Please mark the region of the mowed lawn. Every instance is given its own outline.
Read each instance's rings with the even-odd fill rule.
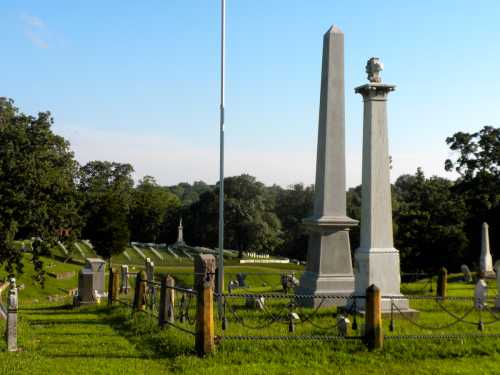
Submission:
[[[5,344],[2,340],[0,359],[0,374],[135,374],[166,373],[167,360],[153,359],[154,354],[132,344],[112,328],[107,319],[109,315],[107,309],[91,307],[75,310],[69,309],[63,305],[57,306],[41,306],[25,307],[20,310],[20,324],[18,328],[20,352],[16,353],[5,353]]]
[[[156,320],[143,313],[132,314],[130,308],[119,305],[110,308],[105,305],[70,308],[71,298],[49,303],[48,298],[56,294],[62,296],[77,283],[76,275],[66,281],[48,277],[45,289],[40,289],[31,282],[32,267],[26,263],[25,273],[18,281],[26,286],[20,292],[19,329],[19,346],[22,350],[17,353],[6,353],[4,340],[0,340],[0,374],[246,374],[456,374],[500,374],[500,338],[445,340],[387,340],[383,351],[369,352],[360,340],[326,342],[320,341],[230,341],[222,341],[215,354],[206,358],[198,358],[194,352],[194,337],[173,328],[159,330]],[[225,280],[232,280],[237,272],[248,272],[247,280],[251,288],[235,292],[266,292],[279,289],[279,273],[294,271],[300,275],[299,267],[231,266]],[[392,333],[388,331],[388,320],[384,320],[385,334],[479,333],[475,325],[460,325],[441,331],[422,330],[403,320],[396,321],[396,330]],[[454,320],[438,309],[434,302],[414,301],[416,307],[422,314],[419,322],[431,326],[440,326]],[[229,325],[225,335],[288,335],[287,324],[280,323],[261,330],[250,330],[243,327],[229,314]],[[449,295],[472,296],[474,285],[461,282],[459,277],[450,276]],[[192,284],[191,267],[172,267],[157,270],[177,275],[178,284]],[[407,294],[431,294],[428,283],[424,280],[402,286]],[[249,324],[257,325],[266,320],[262,312],[247,311],[242,308],[236,311],[239,316],[245,318]],[[335,323],[334,310],[326,309],[318,314],[316,323],[326,327]],[[63,271],[77,271],[80,266],[52,261],[51,271],[55,273]],[[500,321],[494,324],[495,316],[488,314],[484,316],[485,322],[493,322],[485,326],[485,333],[500,333]],[[336,334],[307,326],[297,326],[297,333]],[[267,300],[266,305],[277,312],[283,311],[283,302]],[[450,306],[457,312],[466,310],[450,301]],[[477,322],[478,316],[475,311],[467,319]],[[195,327],[187,322],[180,325],[191,331]],[[490,282],[490,295],[496,292],[494,282]],[[219,321],[216,334],[222,334]],[[5,322],[0,321],[0,328],[3,332]],[[245,301],[233,301],[235,307]],[[358,322],[362,328],[362,317]]]
[[[498,340],[475,340],[428,342],[388,342],[383,352],[368,352],[360,342],[334,343],[312,341],[298,342],[279,341],[273,342],[226,342],[219,347],[215,355],[202,359],[194,355],[194,339],[190,336],[171,329],[160,331],[156,326],[156,322],[143,313],[132,315],[127,307],[84,307],[75,311],[63,305],[25,307],[21,312],[19,345],[23,350],[17,353],[6,353],[3,341],[0,347],[0,374],[234,374],[394,374],[398,373],[423,374],[500,374],[500,350]]]

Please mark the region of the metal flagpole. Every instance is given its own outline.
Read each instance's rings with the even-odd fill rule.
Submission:
[[[218,267],[217,290],[219,294],[223,293],[224,279],[224,259],[223,255],[224,243],[224,84],[225,62],[225,0],[221,0],[221,66],[220,107],[220,169],[219,192],[219,221],[218,242],[219,248]],[[218,298],[219,312],[222,310],[222,298]]]

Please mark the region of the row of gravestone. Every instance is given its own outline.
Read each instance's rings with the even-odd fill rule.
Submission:
[[[105,290],[105,261],[98,258],[87,258],[85,266],[79,271],[78,288],[78,293],[74,296],[75,300],[75,304],[87,304],[98,303],[109,294]],[[125,292],[129,290],[128,283],[128,266],[125,265],[121,267],[121,273],[122,273],[120,289]],[[154,272],[155,264],[148,258],[145,259],[145,269],[148,280],[153,282],[154,278]]]
[[[469,283],[474,281],[473,280],[472,273],[467,265],[463,264],[462,264],[460,268],[463,275],[464,281]],[[498,260],[495,264],[493,269],[496,273],[497,278],[500,270],[500,260]],[[490,274],[486,276],[489,276],[491,279],[492,275]]]

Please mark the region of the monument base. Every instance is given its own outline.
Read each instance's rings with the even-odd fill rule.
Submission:
[[[415,320],[419,318],[419,311],[414,309],[409,306],[409,300],[402,295],[395,295],[393,299],[389,298],[382,298],[381,303],[381,313],[383,319],[390,319],[392,315],[392,317],[396,319],[401,319],[405,318]],[[351,312],[355,308],[358,315],[364,316],[366,315],[365,299],[358,298],[356,301],[356,306],[350,305],[346,306],[346,311]]]
[[[354,288],[354,275],[330,275],[318,274],[306,271],[302,276],[300,282],[300,286],[296,288],[295,293],[301,295],[310,295],[312,298],[301,298],[297,300],[300,305],[306,307],[315,307],[344,306],[348,303],[349,299],[343,298],[321,298],[322,295],[329,296],[335,295],[341,297],[346,297],[353,294]]]
[[[485,272],[480,272],[479,274],[480,278],[492,280],[496,280],[497,277],[495,272],[493,271],[487,271]]]

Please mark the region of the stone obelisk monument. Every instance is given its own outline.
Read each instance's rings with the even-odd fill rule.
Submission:
[[[489,227],[487,223],[483,223],[482,226],[481,249],[480,260],[480,276],[488,278],[495,278],[495,273],[493,269],[493,263],[492,256],[490,251],[489,234]]]
[[[366,67],[369,83],[355,88],[355,92],[363,96],[364,106],[363,135],[361,229],[360,247],[356,250],[355,259],[355,270],[356,276],[355,295],[364,295],[367,287],[374,284],[381,290],[382,296],[402,297],[400,290],[400,264],[399,251],[394,248],[393,237],[391,196],[390,183],[390,165],[388,149],[387,104],[388,94],[395,89],[394,85],[382,84],[380,76],[380,72],[384,67],[378,58],[370,58]],[[399,298],[393,300],[399,309],[408,311],[408,299]],[[382,299],[382,311],[391,311],[391,299]],[[357,309],[364,310],[364,299],[359,299],[357,303]]]
[[[352,266],[348,228],[357,225],[357,221],[346,216],[345,150],[344,78],[344,35],[339,28],[333,26],[324,34],[318,134],[314,212],[313,216],[303,221],[310,232],[309,238],[306,270],[301,279],[297,294],[317,295],[332,293],[344,295],[350,295],[354,288],[354,276]],[[334,304],[341,305],[345,304],[345,300],[326,299],[321,303],[321,299],[309,298],[302,301],[304,305],[317,306],[325,306]]]

